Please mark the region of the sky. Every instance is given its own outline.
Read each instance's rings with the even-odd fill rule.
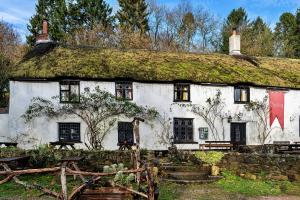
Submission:
[[[290,12],[295,13],[298,7],[300,9],[300,0],[190,0],[192,6],[196,7],[200,6],[210,11],[223,20],[227,16],[232,9],[240,7],[244,7],[247,11],[250,19],[253,19],[260,15],[273,29],[280,16],[283,12]],[[25,41],[25,37],[28,33],[27,29],[27,25],[28,21],[35,11],[35,4],[37,0],[0,0],[0,20],[3,20],[13,25],[14,28],[18,31],[21,36],[22,40]],[[170,8],[172,8],[176,6],[180,0],[157,0],[158,4],[163,4]],[[115,12],[118,8],[117,0],[106,0],[113,8]]]

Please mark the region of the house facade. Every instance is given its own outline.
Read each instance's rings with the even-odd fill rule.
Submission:
[[[48,40],[41,42],[31,51],[27,54],[14,71],[10,80],[10,95],[8,112],[0,113],[0,135],[2,141],[18,140],[20,147],[27,148],[58,141],[66,141],[75,142],[77,147],[84,148],[87,142],[86,133],[86,124],[76,116],[63,116],[55,118],[40,117],[26,124],[23,115],[30,105],[33,98],[38,97],[52,101],[57,104],[74,103],[80,103],[80,96],[87,88],[91,91],[96,87],[109,92],[118,98],[122,98],[142,106],[154,107],[159,113],[160,117],[150,122],[140,123],[141,148],[155,150],[168,148],[172,142],[180,149],[199,149],[199,145],[211,140],[229,141],[243,145],[261,145],[261,134],[258,128],[259,124],[266,123],[270,133],[264,143],[272,143],[276,141],[300,141],[300,61],[291,59],[263,58],[249,62],[250,57],[246,57],[240,53],[239,35],[235,32],[230,40],[231,51],[230,55],[208,54],[188,54],[140,51],[126,51],[82,48],[64,47],[58,47]],[[132,128],[132,119],[120,118],[111,131],[105,138],[103,145],[105,149],[118,149],[121,142],[134,143]],[[192,111],[193,106],[201,108],[204,113],[209,106],[209,101],[215,98],[218,93],[221,104],[216,119],[211,119],[212,125],[202,116]],[[267,109],[263,120],[253,111],[247,110],[245,105],[255,102],[264,102]],[[28,138],[33,139],[27,143]]]
[[[253,112],[245,110],[245,105],[250,101],[260,101],[275,90],[257,87],[239,86],[213,85],[209,84],[205,85],[185,83],[150,83],[123,81],[99,81],[74,79],[72,80],[53,81],[41,80],[14,80],[10,81],[10,105],[8,114],[1,114],[1,136],[8,136],[13,138],[20,134],[28,134],[36,140],[28,144],[21,144],[30,149],[33,145],[45,144],[56,141],[67,141],[80,142],[76,146],[84,148],[86,126],[84,122],[78,118],[70,116],[51,119],[44,117],[39,118],[28,124],[25,123],[22,117],[34,97],[40,97],[50,100],[55,96],[60,96],[56,103],[73,103],[69,98],[69,87],[76,94],[80,95],[80,92],[87,88],[91,90],[97,86],[101,89],[109,92],[118,96],[122,96],[139,105],[154,107],[164,118],[160,119],[170,125],[168,127],[171,134],[171,138],[178,147],[184,149],[199,149],[199,144],[203,143],[207,140],[219,140],[232,141],[248,145],[256,145],[260,144],[259,135],[257,128],[257,117]],[[271,125],[274,128],[266,142],[271,143],[274,141],[299,141],[300,90],[280,90],[279,92],[284,94],[284,128],[282,128],[277,117]],[[219,120],[216,120],[216,127],[219,131],[219,137],[215,138],[205,120],[197,114],[193,113],[188,105],[194,105],[205,106],[208,98],[214,98],[219,90],[221,94],[220,97],[225,105],[222,111],[224,115],[223,125]],[[157,119],[152,122],[141,123],[140,127],[141,141],[141,147],[149,149],[165,149],[169,146],[162,141],[161,135],[164,134],[162,122]],[[118,149],[120,140],[125,137],[132,138],[132,127],[130,128],[131,119],[119,119],[119,121],[105,139],[104,144],[104,149]]]

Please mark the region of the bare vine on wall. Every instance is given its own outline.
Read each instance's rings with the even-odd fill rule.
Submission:
[[[267,139],[269,139],[271,135],[271,132],[275,129],[280,127],[270,127],[269,122],[270,111],[268,101],[268,96],[265,96],[262,101],[251,101],[247,104],[245,104],[245,107],[247,111],[249,111],[253,112],[254,116],[257,117],[256,125],[258,134],[258,140],[260,141],[261,145],[264,145],[266,143]]]
[[[221,91],[219,90],[218,89],[216,95],[212,98],[208,98],[206,101],[206,105],[202,106],[202,105],[193,104],[191,108],[191,111],[195,114],[201,117],[207,124],[208,125],[214,139],[217,140],[224,140],[225,138],[225,134],[224,121],[227,117],[227,113],[224,113],[225,104],[221,97]],[[221,123],[221,129],[220,131],[217,127],[217,122]]]
[[[100,90],[98,86],[92,91],[86,89],[80,95],[80,103],[71,103],[63,104],[57,103],[38,97],[32,99],[31,104],[28,108],[23,117],[27,123],[36,118],[41,116],[45,116],[49,118],[54,118],[70,116],[76,116],[86,123],[87,127],[85,135],[87,138],[88,144],[85,145],[90,149],[103,149],[103,142],[105,138],[111,131],[119,117],[126,117],[130,118],[135,117],[140,117],[149,120],[153,120],[159,113],[153,108],[144,107],[123,99],[118,99],[113,95],[108,92]],[[54,100],[60,97],[53,97]]]
[[[160,125],[160,130],[156,132],[156,137],[158,138],[158,142],[161,146],[162,145],[167,148],[171,146],[172,146],[173,139],[172,124],[172,120],[165,112],[163,115],[159,115],[157,118],[158,121]]]

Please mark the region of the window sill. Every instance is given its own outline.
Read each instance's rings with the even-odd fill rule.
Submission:
[[[193,101],[188,100],[190,101],[177,100],[172,101],[175,103],[191,103]]]
[[[249,102],[250,101],[240,102],[235,101],[234,104],[248,104]]]
[[[172,144],[198,144],[198,142],[190,141],[192,142],[175,142]]]
[[[0,108],[0,114],[8,114],[9,113],[9,109],[7,108]]]

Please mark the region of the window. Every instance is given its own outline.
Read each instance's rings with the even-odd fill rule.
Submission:
[[[116,86],[116,97],[119,98],[127,100],[132,100],[133,98],[132,89],[133,91],[132,87],[132,83],[130,82],[117,82],[115,88]]]
[[[80,142],[80,123],[58,123],[59,135],[59,141],[77,142]]]
[[[199,128],[199,138],[203,140],[207,140],[208,138],[208,128],[206,127],[203,127]]]
[[[80,88],[79,90],[80,82],[78,81],[61,81],[60,84],[60,102],[63,103],[78,103],[80,100]]]
[[[250,91],[249,87],[235,87],[234,90],[234,102],[237,103],[246,103],[250,101]]]
[[[6,113],[8,112],[9,98],[9,92],[6,87],[5,89],[4,87],[4,90],[3,88],[1,92],[0,90],[0,113]]]
[[[174,101],[190,101],[190,85],[188,84],[175,84],[174,87]]]
[[[193,119],[181,118],[174,118],[174,142],[177,143],[186,143],[193,142]]]
[[[133,124],[130,122],[118,122],[118,145],[126,144],[133,145],[134,141],[133,134]]]

